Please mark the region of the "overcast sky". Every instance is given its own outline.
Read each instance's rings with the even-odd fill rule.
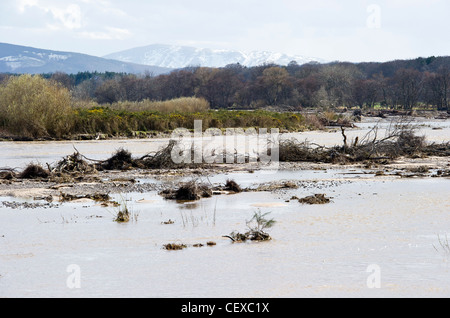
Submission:
[[[164,44],[186,45],[205,48],[241,50],[262,50],[295,54],[325,59],[357,62],[362,61],[384,61],[396,59],[450,55],[450,0],[306,0],[229,0],[225,1],[207,0],[148,0],[0,0],[0,42],[30,46],[46,49],[84,53],[99,56],[135,47],[157,43]]]

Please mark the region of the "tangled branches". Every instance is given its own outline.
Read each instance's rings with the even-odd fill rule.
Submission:
[[[448,144],[438,145],[427,145],[424,137],[415,135],[415,128],[410,123],[402,121],[397,121],[390,124],[383,137],[379,137],[380,129],[377,125],[373,128],[361,139],[357,138],[349,143],[343,127],[341,129],[343,140],[343,145],[329,148],[317,145],[313,147],[306,142],[300,142],[294,139],[281,141],[279,145],[280,161],[295,162],[313,162],[336,163],[344,164],[364,161],[369,160],[375,161],[380,160],[391,160],[402,156],[414,158],[430,155],[444,156],[449,154],[450,149]]]

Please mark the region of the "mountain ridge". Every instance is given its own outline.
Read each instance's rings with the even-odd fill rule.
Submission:
[[[62,72],[70,74],[88,71],[107,72],[105,71],[114,72],[133,73],[135,74],[148,72],[155,75],[158,75],[170,72],[172,69],[148,65],[143,65],[108,59],[80,53],[49,50],[0,42],[0,72],[5,73],[25,73],[36,74]]]
[[[268,63],[273,63],[279,65],[288,65],[291,61],[295,61],[299,64],[305,64],[311,62],[325,63],[323,59],[316,58],[265,51],[249,51],[249,52],[234,50],[199,48],[189,46],[185,46],[161,44],[152,44],[150,45],[133,48],[113,53],[103,56],[105,58],[146,65],[156,65],[162,67],[174,68],[174,69],[192,66],[213,67],[223,67],[230,64],[234,64],[238,63],[247,67],[259,66]]]

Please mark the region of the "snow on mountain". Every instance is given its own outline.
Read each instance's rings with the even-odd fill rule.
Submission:
[[[71,73],[75,73],[87,71],[109,72],[140,73],[150,72],[156,75],[170,72],[170,69],[147,65],[139,65],[115,60],[111,60],[79,53],[54,51],[35,48],[15,45],[4,43],[0,43],[0,72],[15,73],[26,73],[35,74],[59,72]]]
[[[203,49],[185,46],[159,45],[157,44],[128,50],[108,55],[102,58],[79,53],[54,51],[15,45],[0,42],[0,73],[26,73],[35,74],[59,72],[75,73],[86,71],[136,73],[134,74],[149,72],[155,75],[168,73],[174,69],[192,66],[221,67],[231,64],[239,63],[244,66],[252,67],[261,65],[265,63],[274,63],[280,65],[286,65],[293,61],[302,64],[313,61],[324,62],[319,59],[309,58],[301,56],[292,56],[285,54],[260,51],[247,52],[224,50]]]
[[[286,65],[295,60],[299,65],[315,61],[318,62],[324,62],[323,60],[301,56],[291,56],[286,54],[263,51],[256,51],[248,52],[225,50],[217,50],[184,46],[155,44],[147,46],[135,48],[107,55],[104,58],[147,65],[156,65],[161,67],[174,68],[181,68],[189,66],[223,67],[229,64],[241,63],[239,64],[249,67],[261,65],[265,63],[273,63],[279,65]]]
[[[48,62],[53,61],[62,61],[66,60],[72,56],[70,54],[66,55],[57,54],[51,53],[35,52],[23,51],[24,52],[14,56],[8,56],[0,57],[0,62],[4,62],[4,65],[8,68],[13,72],[19,69],[24,68],[36,68],[45,66]]]

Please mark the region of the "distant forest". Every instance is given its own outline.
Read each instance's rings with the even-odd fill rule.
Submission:
[[[320,108],[353,107],[370,108],[379,107],[408,110],[418,107],[442,110],[449,110],[450,86],[450,57],[429,57],[410,60],[399,60],[383,63],[359,63],[337,62],[325,64],[312,63],[303,65],[292,62],[287,66],[268,64],[255,67],[245,67],[239,64],[232,64],[222,68],[192,67],[177,70],[165,75],[154,76],[150,74],[136,75],[108,72],[104,73],[86,72],[75,74],[56,73],[52,74],[42,74],[44,78],[54,80],[70,90],[75,100],[94,101],[100,104],[110,104],[123,101],[141,101],[145,100],[164,101],[184,97],[195,97],[207,99],[212,109],[256,109],[273,106],[280,110],[294,111],[306,108]],[[0,73],[0,82],[11,75]]]

